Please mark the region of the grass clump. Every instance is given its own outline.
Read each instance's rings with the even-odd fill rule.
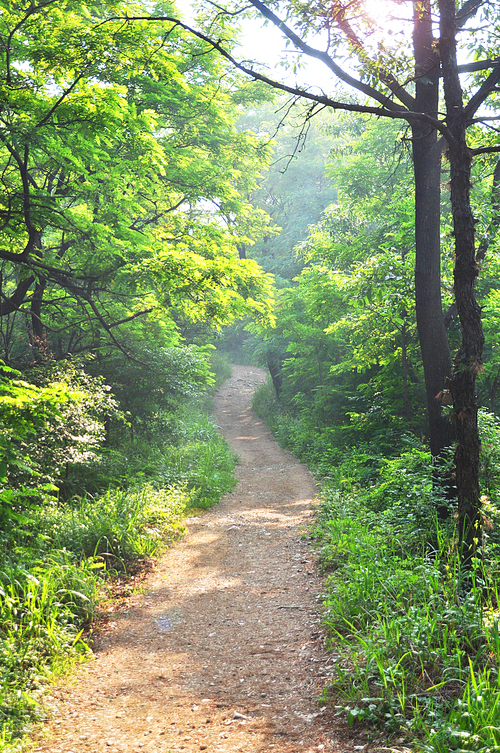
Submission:
[[[323,509],[313,532],[320,547],[320,559],[327,574],[324,619],[336,668],[324,701],[333,701],[340,710],[344,710],[351,725],[361,723],[387,736],[403,734],[417,749],[432,753],[496,750],[500,732],[500,709],[490,702],[498,691],[498,668],[500,656],[496,592],[492,584],[490,562],[476,563],[472,586],[465,588],[454,541],[452,524],[439,524],[432,501],[432,483],[420,464],[418,451],[412,474],[409,458],[404,459],[407,474],[401,473],[401,458],[383,461],[379,484],[348,493],[328,484],[323,491]],[[421,501],[412,498],[420,477]],[[488,714],[481,705],[488,698]]]
[[[156,557],[168,543],[183,533],[182,517],[191,502],[190,495],[182,488],[154,488],[150,483],[126,491],[119,489],[110,490],[96,500],[88,497],[75,499],[61,508],[54,507],[40,511],[32,516],[33,531],[51,545],[50,549],[69,551],[80,560],[101,557],[109,568],[125,569],[125,563],[146,557]]]

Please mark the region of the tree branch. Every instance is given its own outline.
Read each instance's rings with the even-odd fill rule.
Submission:
[[[471,149],[471,153],[475,156],[479,154],[498,153],[500,152],[500,145],[496,145],[498,146],[479,147],[475,149]]]
[[[484,234],[478,246],[476,257],[478,264],[482,265],[485,259],[492,239],[500,226],[500,158],[494,169],[491,193],[492,201],[491,205],[492,209],[492,217]]]
[[[486,79],[478,90],[473,96],[465,107],[464,112],[467,118],[471,119],[479,108],[490,94],[494,91],[497,84],[500,80],[500,59],[498,59],[490,75]]]
[[[91,65],[89,62],[84,68],[84,69],[76,78],[73,82],[62,94],[45,116],[36,124],[35,128],[39,128],[45,124],[63,101],[71,92],[77,84],[86,74]]]
[[[178,19],[167,16],[126,16],[125,21],[145,21],[168,22],[178,26],[209,45],[216,50],[236,68],[244,73],[277,89],[316,101],[327,106],[372,114],[386,114],[386,112],[375,108],[366,108],[339,103],[323,95],[314,95],[298,87],[289,87],[265,76],[237,61],[222,45],[220,40],[218,41],[201,32],[194,29]],[[303,52],[322,61],[345,83],[369,97],[379,102],[389,112],[397,113],[394,117],[405,118],[405,108],[392,102],[390,98],[368,85],[361,82],[345,73],[327,54],[309,46],[302,42],[299,37],[289,30],[300,45],[299,47]],[[284,32],[288,28],[276,16],[278,28]],[[123,20],[123,16],[107,18],[108,22],[115,20]],[[257,0],[250,0],[254,5]]]
[[[121,352],[129,359],[143,366],[147,367],[147,364],[135,358],[124,348],[111,331],[111,325],[105,322],[104,318],[99,311],[95,302],[91,298],[90,296],[82,296],[86,301],[92,310],[95,316],[112,341]]]
[[[415,98],[407,92],[392,73],[375,62],[368,56],[362,42],[345,16],[345,8],[341,8],[335,14],[335,22],[338,27],[344,34],[361,62],[371,74],[378,78],[381,82],[388,87],[404,106],[411,110],[415,108]]]
[[[141,316],[146,315],[155,309],[151,306],[150,308],[136,312],[128,317],[122,319],[117,321],[112,322],[107,326],[110,328],[118,326],[133,320]]]
[[[35,276],[29,276],[19,282],[13,294],[7,298],[7,297],[2,294],[0,304],[0,317],[6,316],[18,310],[25,301],[25,295],[35,280]]]
[[[495,59],[479,61],[471,63],[456,66],[459,73],[468,73],[475,72],[492,68],[499,62],[500,58],[493,58]]]
[[[456,12],[455,19],[456,26],[460,28],[475,14],[484,3],[484,0],[467,0],[462,7]]]
[[[401,109],[401,106],[395,104],[389,98],[370,86],[356,79],[341,69],[327,53],[316,49],[307,44],[263,3],[259,0],[248,0],[263,16],[269,20],[300,50],[309,56],[317,59],[324,63],[339,79],[354,89],[377,101],[388,109]]]
[[[402,119],[409,122],[420,121],[426,123],[443,135],[448,142],[453,143],[453,137],[444,123],[423,112],[410,111],[393,103],[374,89],[368,88],[378,95],[378,99],[383,100],[387,106],[392,105],[394,109],[384,109],[385,107],[366,106],[333,100],[325,95],[316,95],[299,87],[288,86],[266,76],[240,63],[219,43],[177,19],[165,16],[128,16],[125,20],[132,21],[140,20],[161,22],[167,21],[184,29],[198,38],[208,43],[212,48],[216,50],[236,68],[254,79],[267,84],[274,88],[301,98],[307,99],[330,108],[397,119]],[[112,17],[108,21],[121,19],[121,17]]]
[[[31,216],[30,179],[28,168],[29,148],[26,142],[24,146],[24,154],[23,158],[19,153],[8,141],[5,135],[0,132],[0,139],[17,164],[19,169],[23,188],[23,208],[24,220],[28,234],[28,241],[23,251],[19,254],[6,251],[5,250],[0,253],[0,258],[12,261],[23,261],[38,247],[40,240],[40,234],[33,224]]]
[[[26,21],[33,15],[44,9],[55,2],[57,0],[48,0],[48,1],[37,6],[32,5],[19,22],[14,27],[9,34],[5,45],[6,61],[6,80],[9,85],[12,81],[11,70],[11,45],[13,37]]]

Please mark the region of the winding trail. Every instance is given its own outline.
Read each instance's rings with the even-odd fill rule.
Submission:
[[[144,581],[144,590],[125,601],[98,637],[94,660],[78,671],[74,684],[57,689],[49,699],[54,716],[36,750],[40,753],[83,753],[196,752],[293,753],[297,751],[346,753],[364,748],[343,733],[336,718],[316,704],[328,673],[328,658],[323,651],[316,600],[322,584],[315,571],[313,551],[301,535],[311,518],[316,488],[310,472],[275,442],[264,424],[250,409],[253,390],[265,380],[265,371],[252,367],[233,366],[233,374],[215,397],[215,415],[221,430],[240,457],[237,487],[214,510],[188,520],[188,532],[181,542],[170,549]]]

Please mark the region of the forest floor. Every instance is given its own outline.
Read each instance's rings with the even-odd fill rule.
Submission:
[[[37,745],[36,753],[112,753],[169,752],[245,753],[345,752],[381,750],[349,730],[333,710],[318,706],[317,699],[328,681],[332,658],[325,652],[320,616],[322,582],[316,570],[314,552],[305,534],[314,514],[315,483],[308,469],[278,446],[264,423],[249,408],[254,389],[265,380],[265,371],[253,367],[233,366],[233,374],[215,397],[215,420],[241,460],[237,467],[238,486],[215,507],[187,521],[188,534],[165,554],[142,581],[140,590],[111,603],[95,639],[94,658],[75,673],[69,682],[56,687],[47,701],[51,719]]]

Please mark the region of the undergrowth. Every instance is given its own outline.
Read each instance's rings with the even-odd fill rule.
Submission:
[[[21,495],[22,505],[13,505],[0,533],[0,752],[11,753],[20,749],[33,724],[44,718],[43,693],[52,679],[89,654],[88,641],[101,598],[107,593],[107,583],[117,575],[121,576],[142,561],[159,555],[163,549],[184,532],[183,519],[187,512],[211,506],[234,485],[234,455],[207,416],[202,414],[197,403],[193,402],[171,416],[168,432],[154,443],[140,440],[109,453],[95,470],[99,473],[87,485],[93,492],[62,499],[40,495],[30,504]],[[82,472],[81,483],[88,479]]]
[[[312,533],[326,578],[323,617],[335,669],[320,701],[336,707],[352,726],[360,726],[392,747],[396,740],[424,753],[490,753],[500,750],[500,697],[499,568],[498,543],[500,538],[498,496],[500,485],[500,434],[496,418],[486,414],[481,417],[483,445],[482,484],[485,524],[482,562],[477,561],[472,576],[461,573],[452,513],[444,522],[437,517],[449,504],[434,482],[438,473],[426,448],[414,437],[380,432],[370,441],[361,435],[356,443],[344,426],[317,430],[305,417],[294,415],[278,406],[268,385],[260,390],[253,405],[266,417],[278,439],[311,466],[322,482],[321,508]]]

